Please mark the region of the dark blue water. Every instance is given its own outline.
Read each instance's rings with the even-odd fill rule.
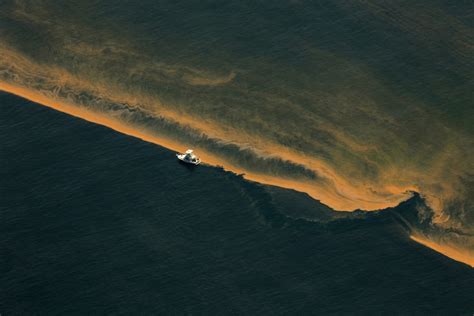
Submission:
[[[473,314],[474,270],[413,242],[408,237],[408,231],[400,217],[417,216],[413,209],[422,202],[418,196],[396,208],[377,213],[333,214],[331,210],[302,194],[252,183],[220,169],[204,166],[189,168],[176,162],[174,153],[160,147],[66,115],[11,95],[0,94],[0,178],[0,313],[4,315],[25,314],[152,314],[305,314],[328,313],[402,313]]]

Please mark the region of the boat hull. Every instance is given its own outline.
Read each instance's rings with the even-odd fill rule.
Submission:
[[[177,154],[176,153],[176,157],[179,158],[177,159],[184,163],[192,165],[199,165],[201,161],[200,160],[200,159],[195,160],[197,161],[192,161],[185,159],[185,155]]]

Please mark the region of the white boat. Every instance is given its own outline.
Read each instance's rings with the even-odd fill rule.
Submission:
[[[200,158],[199,158],[194,154],[192,149],[188,149],[184,154],[177,153],[176,155],[179,160],[185,163],[187,163],[195,165],[199,165],[201,161]]]

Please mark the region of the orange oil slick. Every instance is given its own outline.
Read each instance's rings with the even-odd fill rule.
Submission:
[[[423,245],[456,261],[464,263],[474,268],[474,256],[466,253],[458,249],[448,245],[441,245],[423,237],[411,235],[410,238],[418,243]]]

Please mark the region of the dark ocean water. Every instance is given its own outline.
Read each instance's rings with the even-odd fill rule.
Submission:
[[[403,218],[417,217],[415,208],[424,202],[417,196],[396,208],[374,213],[336,213],[303,194],[248,182],[237,175],[204,165],[192,169],[177,163],[173,152],[10,95],[0,93],[0,315],[49,314],[259,314],[374,313],[472,314],[474,310],[474,270],[411,241]]]

